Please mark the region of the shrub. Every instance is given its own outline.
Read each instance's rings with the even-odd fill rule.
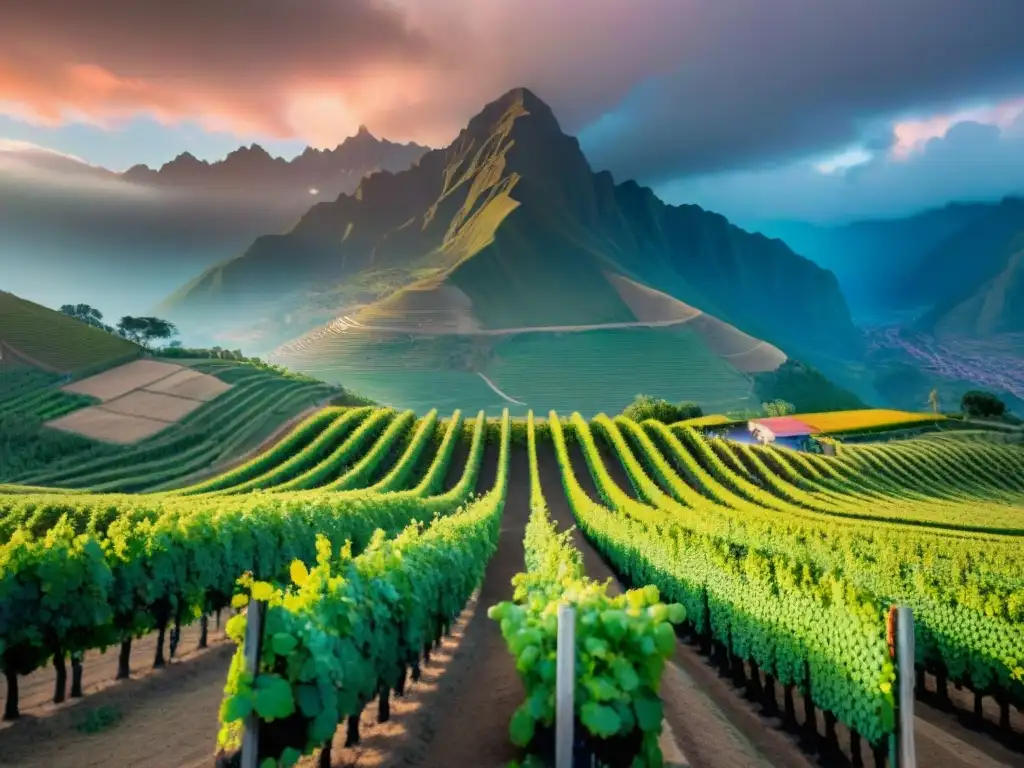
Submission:
[[[1000,418],[1006,413],[1006,404],[992,393],[978,390],[973,390],[965,393],[961,400],[961,410],[968,416],[974,418]]]
[[[648,395],[641,394],[636,396],[633,402],[623,410],[622,415],[635,421],[650,419],[669,424],[686,419],[699,417],[703,415],[703,411],[697,403],[687,402],[675,405],[663,399],[654,398]]]
[[[762,410],[770,417],[777,417],[789,415],[796,412],[795,406],[791,403],[781,400],[772,400],[774,401],[762,403]]]

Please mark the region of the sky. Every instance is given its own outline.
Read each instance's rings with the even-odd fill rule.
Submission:
[[[779,218],[828,221],[899,214],[956,199],[996,198],[1024,190],[1024,14],[1020,0],[462,0],[183,0],[160,3],[134,0],[0,0],[0,142],[36,144],[118,171],[140,162],[155,166],[186,150],[210,160],[256,140],[273,153],[292,157],[306,145],[334,146],[364,123],[377,136],[443,147],[485,103],[513,87],[527,86],[552,106],[565,131],[578,135],[593,166],[653,186],[668,202],[695,202],[745,222]]]

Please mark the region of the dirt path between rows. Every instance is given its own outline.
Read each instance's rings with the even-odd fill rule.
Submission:
[[[768,766],[783,768],[808,768],[814,764],[785,735],[767,727],[745,702],[735,695],[699,655],[681,643],[677,643],[675,654],[666,669],[661,692],[665,707],[665,717],[691,768],[750,768]],[[563,530],[576,524],[562,488],[560,472],[553,447],[549,442],[539,445],[539,463],[543,488],[553,518]],[[622,586],[611,569],[596,550],[577,529],[573,534],[574,542],[582,553],[587,574],[596,579],[613,578],[613,589],[621,590]],[[600,499],[579,445],[570,445],[570,458],[580,484],[593,500]]]
[[[511,578],[523,568],[523,539],[529,512],[529,471],[525,448],[518,446],[511,452],[509,485],[498,548],[487,569],[481,587],[462,614],[452,633],[424,666],[421,680],[408,686],[405,698],[392,697],[390,722],[378,723],[376,704],[369,705],[360,720],[361,740],[359,746],[332,750],[332,765],[336,768],[498,768],[519,757],[519,752],[508,739],[508,726],[514,710],[524,699],[523,689],[497,623],[486,617],[489,606],[512,597]],[[476,490],[479,495],[493,487],[497,468],[497,445],[488,443]],[[334,742],[339,745],[344,741],[344,729],[339,729]],[[314,768],[315,758],[303,760],[302,768]]]
[[[780,720],[762,715],[759,706],[751,702],[719,675],[707,659],[685,644],[677,644],[677,651],[669,672],[679,677],[678,683],[720,710],[747,738],[749,742],[771,759],[773,765],[808,765],[821,763],[801,750],[797,737],[780,729]],[[1024,756],[1014,752],[987,735],[963,725],[954,714],[938,710],[918,700],[915,704],[915,738],[918,761],[921,766],[940,766],[952,768],[997,768],[1001,766],[1024,766]],[[630,497],[638,498],[618,457],[599,435],[594,435],[599,453],[613,481]],[[594,501],[601,499],[587,468],[586,460],[580,447],[574,444],[570,449],[570,456],[581,484]],[[582,547],[588,574],[601,579],[612,572],[597,552],[587,545],[594,554],[587,562],[587,549]],[[837,727],[842,745],[848,744],[850,734],[840,723]],[[681,746],[696,766],[699,762],[684,740]],[[549,461],[556,463],[553,471],[557,474],[557,464],[552,447]],[[994,719],[993,703],[988,700],[989,716]],[[778,690],[778,705],[783,706],[782,691]],[[578,547],[583,536],[573,533]],[[823,732],[824,726],[819,712],[819,732]],[[802,722],[802,702],[797,707]],[[866,764],[871,765],[871,756],[865,755]],[[572,525],[571,511],[565,523]],[[680,734],[673,721],[669,719],[674,731]],[[545,472],[547,466],[542,462],[540,471]],[[551,500],[546,486],[544,495]],[[712,765],[719,765],[716,756]],[[600,565],[592,563],[595,557]]]
[[[209,649],[197,651],[198,624],[183,628],[177,658],[162,670],[151,670],[155,649],[155,633],[133,643],[130,681],[115,681],[118,648],[86,654],[83,672],[83,698],[56,705],[50,704],[55,676],[51,667],[45,668],[21,679],[22,719],[0,725],[0,764],[29,768],[172,768],[210,765],[218,726],[217,715],[234,645],[215,629],[211,620]],[[121,718],[109,727],[94,733],[82,733],[78,728],[93,713],[111,713]]]
[[[32,768],[207,768],[212,762],[218,725],[218,712],[234,646],[210,618],[208,650],[196,650],[199,634],[198,623],[183,628],[176,658],[163,670],[152,670],[156,644],[155,632],[133,643],[131,662],[132,680],[115,682],[118,648],[86,653],[83,669],[83,698],[56,705],[51,704],[55,674],[50,666],[19,679],[22,716],[18,721],[0,724],[0,765]],[[446,640],[440,655],[425,667],[424,682],[411,688],[427,689],[443,668],[437,666],[462,638],[457,634]],[[492,487],[497,471],[497,446],[487,445],[477,489]],[[83,733],[77,729],[91,713],[114,713],[119,720],[97,732]],[[461,476],[469,446],[453,458],[450,476]],[[0,698],[6,695],[4,683],[0,678]],[[221,622],[227,621],[231,611],[224,611]],[[486,617],[486,606],[481,621],[492,624]],[[335,743],[343,744],[343,730]],[[522,525],[517,534],[521,547]],[[500,732],[507,733],[507,722]]]

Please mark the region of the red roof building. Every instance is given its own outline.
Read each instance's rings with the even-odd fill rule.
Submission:
[[[751,432],[765,431],[771,434],[772,438],[803,437],[818,433],[821,431],[795,417],[783,416],[751,420],[748,425]]]

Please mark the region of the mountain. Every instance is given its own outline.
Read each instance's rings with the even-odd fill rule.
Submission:
[[[1009,254],[998,266],[995,276],[985,279],[981,275],[937,304],[920,322],[919,326],[940,336],[963,336],[988,338],[1002,334],[1024,333],[1024,225],[1019,233],[1004,250]]]
[[[1024,322],[1020,304],[1015,302],[1020,281],[1019,252],[1024,249],[1024,198],[1008,198],[990,207],[987,213],[945,240],[925,255],[918,268],[897,285],[896,291],[905,303],[930,306],[929,310],[916,326],[921,330],[982,336],[1019,330]]]
[[[200,160],[187,151],[155,170],[145,165],[134,165],[121,175],[125,180],[140,184],[163,186],[220,188],[273,191],[296,191],[334,198],[338,193],[354,191],[363,175],[380,170],[395,171],[404,170],[417,161],[429,149],[413,143],[400,144],[378,139],[362,125],[357,134],[348,138],[334,149],[321,150],[308,147],[291,161],[272,156],[258,144],[235,149],[222,160],[211,163]]]
[[[677,303],[783,349],[857,358],[861,343],[834,275],[792,252],[783,242],[740,230],[723,217],[691,205],[669,206],[632,180],[617,185],[608,172],[593,173],[575,138],[564,135],[551,109],[530,91],[519,87],[486,106],[447,148],[426,153],[415,166],[397,174],[385,171],[365,177],[353,194],[314,205],[288,234],[259,237],[244,253],[211,269],[174,295],[160,308],[180,321],[251,327],[263,320],[268,328],[263,341],[292,337],[346,311],[362,326],[389,326],[456,333],[636,323],[643,306],[623,298],[623,281],[666,298],[659,306]]]
[[[854,307],[866,309],[901,309],[920,298],[906,295],[903,287],[919,270],[932,251],[958,232],[991,213],[995,205],[987,203],[952,203],[942,208],[928,210],[908,217],[857,221],[841,225],[828,226],[799,222],[771,222],[758,227],[764,234],[780,238],[795,251],[836,274],[845,295]]]

